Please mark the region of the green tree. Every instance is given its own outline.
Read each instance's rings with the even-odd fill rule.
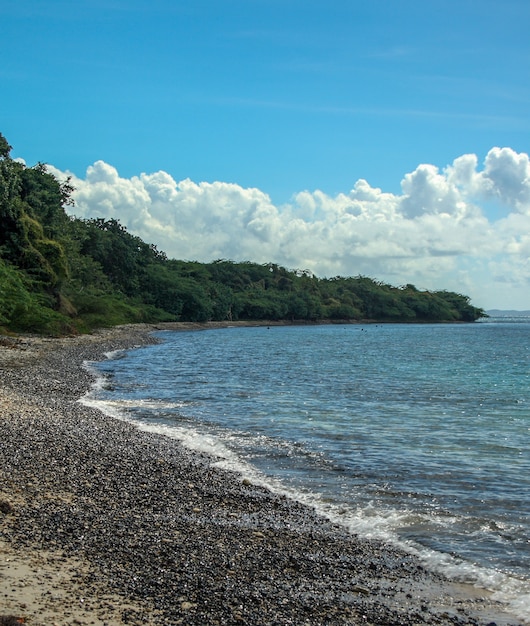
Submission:
[[[3,135],[4,134],[0,133],[0,159],[6,159],[10,157],[10,153],[12,148],[9,144],[7,140]]]

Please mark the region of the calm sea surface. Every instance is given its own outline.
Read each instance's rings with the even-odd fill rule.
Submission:
[[[530,319],[492,321],[464,325],[342,325],[299,327],[260,327],[160,333],[161,344],[110,356],[109,360],[94,365],[102,377],[87,400],[145,428],[181,439],[186,445],[215,454],[221,466],[232,468],[259,483],[308,503],[358,533],[397,543],[418,554],[430,567],[444,571],[453,577],[488,587],[510,603],[521,618],[530,615]]]

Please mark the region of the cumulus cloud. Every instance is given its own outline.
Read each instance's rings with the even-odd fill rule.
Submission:
[[[174,258],[205,261],[221,258],[279,263],[290,268],[309,269],[320,276],[364,274],[399,285],[412,282],[421,288],[454,290],[470,294],[477,306],[507,308],[530,308],[530,188],[530,161],[528,155],[508,148],[491,148],[480,170],[478,156],[471,154],[460,156],[442,171],[430,164],[421,164],[413,171],[404,175],[401,194],[388,193],[373,187],[365,180],[358,180],[349,192],[330,197],[319,190],[298,192],[286,205],[275,206],[268,195],[259,189],[221,182],[176,181],[165,171],[123,178],[112,165],[99,160],[88,168],[84,179],[71,175],[75,189],[73,213],[82,218],[116,218],[130,230]],[[505,211],[500,218],[492,218],[485,208],[493,201]],[[49,168],[60,178],[70,174]]]
[[[530,208],[530,163],[529,156],[523,153],[519,154],[509,148],[494,148],[487,154],[484,171],[481,175],[486,190],[503,202],[519,211],[528,215]]]

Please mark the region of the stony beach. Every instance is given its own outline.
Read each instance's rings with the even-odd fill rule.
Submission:
[[[79,402],[95,379],[83,363],[102,359],[108,351],[153,343],[152,326],[134,324],[74,338],[0,338],[0,624],[57,625],[177,624],[196,625],[399,625],[438,624],[456,625],[521,624],[484,590],[451,582],[425,569],[414,557],[381,543],[357,538],[304,506],[249,483],[237,475],[214,467],[212,458],[183,448],[177,441],[138,430],[134,425],[107,416]]]

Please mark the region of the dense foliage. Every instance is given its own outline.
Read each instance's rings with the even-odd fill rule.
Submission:
[[[219,260],[209,263],[189,262],[169,259],[155,247],[130,234],[118,221],[101,219],[83,220],[68,215],[64,209],[71,201],[72,189],[68,182],[62,184],[40,164],[30,168],[10,158],[11,147],[0,133],[0,330],[61,334],[87,331],[95,327],[131,322],[231,320],[317,320],[437,321],[474,321],[483,315],[483,311],[471,305],[467,296],[444,291],[419,291],[411,284],[397,288],[362,276],[319,279],[307,271],[293,271],[272,263],[264,264]]]

